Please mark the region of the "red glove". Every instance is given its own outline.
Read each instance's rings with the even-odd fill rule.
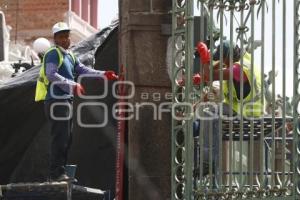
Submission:
[[[210,53],[205,43],[201,42],[198,42],[197,47],[197,51],[200,57],[200,59],[203,65],[204,64],[208,64],[210,61]]]
[[[118,80],[119,79],[118,75],[116,75],[114,71],[105,71],[104,76],[105,74],[105,77],[109,80]]]
[[[179,81],[178,79],[178,85],[180,86],[184,86],[185,84],[185,80],[184,79],[180,79]]]
[[[198,73],[194,75],[193,76],[193,84],[196,85],[200,85],[201,83],[201,77],[199,73]]]
[[[73,94],[79,96],[85,94],[85,91],[81,84],[77,83],[76,84],[73,89]]]
[[[193,78],[193,84],[196,85],[200,85],[202,80],[200,74],[198,73],[196,74],[194,74],[192,80]],[[179,81],[178,79],[178,85],[180,86],[184,86],[185,84],[185,80],[184,79],[180,79]]]

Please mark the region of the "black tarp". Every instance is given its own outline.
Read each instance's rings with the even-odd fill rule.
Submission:
[[[38,103],[34,102],[35,85],[39,67],[35,67],[19,75],[0,85],[0,176],[0,184],[6,184],[14,182],[23,182],[46,181],[48,170],[49,147],[50,135],[44,115],[43,110],[43,103]],[[111,91],[112,83],[108,83],[108,95],[104,98],[93,100],[88,100],[88,102],[101,102],[109,106],[106,114],[100,107],[83,107],[81,117],[84,122],[88,124],[100,121],[107,115],[108,121],[107,126],[100,128],[83,128],[78,126],[77,120],[74,120],[73,141],[69,156],[69,163],[78,164],[76,175],[79,184],[104,190],[110,190],[114,193],[115,171],[115,147],[116,143],[117,123],[115,119],[113,119],[111,110],[112,106],[116,101],[112,96]],[[73,51],[85,65],[92,66],[95,60],[94,68],[101,70],[111,70],[118,71],[118,23],[115,22],[105,29],[72,47]],[[90,96],[103,93],[103,84],[101,80],[93,79],[85,80],[83,84]],[[83,102],[87,101],[76,97],[74,101],[74,116],[76,116],[78,105]]]

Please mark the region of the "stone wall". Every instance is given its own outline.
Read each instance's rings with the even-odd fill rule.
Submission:
[[[128,173],[127,182],[128,194],[125,195],[125,199],[136,200],[161,200],[170,199],[170,194],[171,146],[171,113],[163,113],[161,119],[156,119],[157,116],[154,110],[165,102],[170,102],[171,82],[167,73],[166,60],[167,42],[169,35],[162,34],[162,24],[171,24],[171,19],[168,13],[171,9],[172,0],[119,0],[120,14],[120,63],[126,67],[127,73],[126,78],[134,83],[135,90],[135,94],[133,98],[129,99],[129,103],[132,103],[134,111],[133,118],[128,123],[128,133],[127,137],[128,141],[127,163]]]

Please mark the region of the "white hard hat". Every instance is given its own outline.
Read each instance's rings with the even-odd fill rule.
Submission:
[[[59,22],[55,24],[52,29],[53,34],[58,33],[56,32],[66,31],[70,31],[70,29],[68,25],[66,24],[68,23],[63,22]]]
[[[40,37],[41,38],[37,38],[33,43],[33,48],[35,52],[40,53],[45,53],[51,46],[50,42],[46,38]]]

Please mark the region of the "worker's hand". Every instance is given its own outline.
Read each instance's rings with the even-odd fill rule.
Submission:
[[[177,82],[179,86],[184,86],[185,84],[185,80],[183,79],[179,79],[181,80],[177,80],[179,81]]]
[[[208,64],[210,61],[210,53],[205,43],[201,42],[200,41],[197,45],[197,51],[200,57],[201,63],[204,64]]]
[[[201,83],[201,77],[199,73],[195,74],[193,76],[193,84],[196,85],[200,85]]]
[[[73,94],[78,96],[86,94],[85,93],[85,91],[82,85],[78,83],[77,82],[73,89]]]
[[[104,76],[105,74],[105,77],[109,80],[118,80],[119,79],[118,75],[116,75],[114,71],[105,71]]]
[[[200,74],[198,73],[196,74],[194,74],[192,79],[193,81],[193,85],[200,85],[202,80]],[[180,86],[184,86],[185,84],[185,79],[184,78],[179,80],[178,81],[178,85]]]

